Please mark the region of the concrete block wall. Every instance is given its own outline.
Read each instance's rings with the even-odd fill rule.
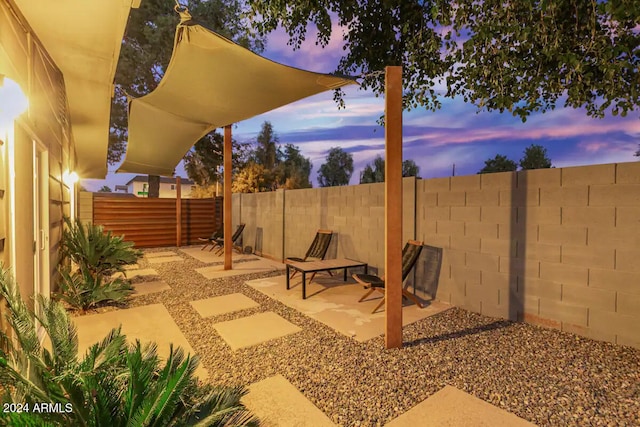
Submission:
[[[640,162],[526,171],[423,180],[417,183],[416,221],[417,237],[427,244],[443,248],[443,259],[436,298],[490,316],[522,320],[620,344],[640,347],[640,248]]]
[[[233,194],[234,204],[234,230],[238,223],[246,223],[243,233],[243,246],[250,246],[264,255],[278,260],[282,259],[283,249],[283,235],[284,197],[284,189],[271,192],[248,194]],[[235,209],[236,204],[240,207]]]

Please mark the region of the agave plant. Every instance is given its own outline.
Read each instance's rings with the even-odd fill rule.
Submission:
[[[197,357],[185,356],[182,350],[171,347],[169,356],[164,364],[158,357],[155,343],[127,345],[126,338],[119,329],[114,329],[101,341],[93,345],[82,358],[78,358],[78,342],[76,330],[67,313],[59,303],[40,296],[37,303],[42,306],[38,314],[28,308],[22,299],[18,289],[5,270],[0,267],[0,295],[6,302],[9,331],[0,331],[0,403],[22,407],[29,404],[29,411],[13,412],[0,419],[0,425],[19,426],[255,426],[260,424],[239,401],[246,391],[242,388],[224,388],[199,385],[193,375],[199,362]],[[42,345],[37,333],[39,323],[42,327],[51,345]],[[36,413],[35,408],[45,405],[56,410]]]

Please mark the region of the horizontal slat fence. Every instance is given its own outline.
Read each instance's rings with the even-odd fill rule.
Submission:
[[[143,198],[96,194],[93,198],[93,220],[94,224],[103,226],[105,230],[111,231],[117,235],[124,235],[126,241],[133,241],[137,248],[176,246],[176,200],[165,198]],[[181,222],[182,232],[181,245],[199,244],[198,238],[208,236],[221,227],[222,198],[209,199],[181,199],[181,207],[182,213]]]

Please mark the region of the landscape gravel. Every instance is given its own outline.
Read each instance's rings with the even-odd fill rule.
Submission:
[[[255,290],[244,283],[249,280],[283,274],[269,273],[206,279],[193,270],[210,264],[203,263],[172,247],[185,261],[152,265],[160,278],[170,285],[170,290],[131,299],[130,307],[156,303],[164,304],[199,356],[209,375],[208,382],[220,385],[247,385],[280,373],[339,426],[382,426],[449,384],[540,426],[640,426],[640,350],[592,340],[560,331],[488,317],[455,308],[405,327],[403,333],[404,348],[387,350],[382,336],[363,343],[357,342]],[[301,332],[232,352],[214,329],[214,323],[238,318],[270,310],[301,328]],[[260,307],[203,319],[188,302],[237,292],[242,293],[259,303]],[[139,268],[147,268],[147,261],[143,258]]]

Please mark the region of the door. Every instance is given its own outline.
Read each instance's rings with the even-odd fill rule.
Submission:
[[[34,252],[34,296],[41,295],[46,297],[50,297],[50,273],[49,224],[49,176],[48,153],[42,144],[34,140],[33,143],[33,218],[34,242],[33,246]],[[36,301],[35,308],[40,313],[40,308]]]

